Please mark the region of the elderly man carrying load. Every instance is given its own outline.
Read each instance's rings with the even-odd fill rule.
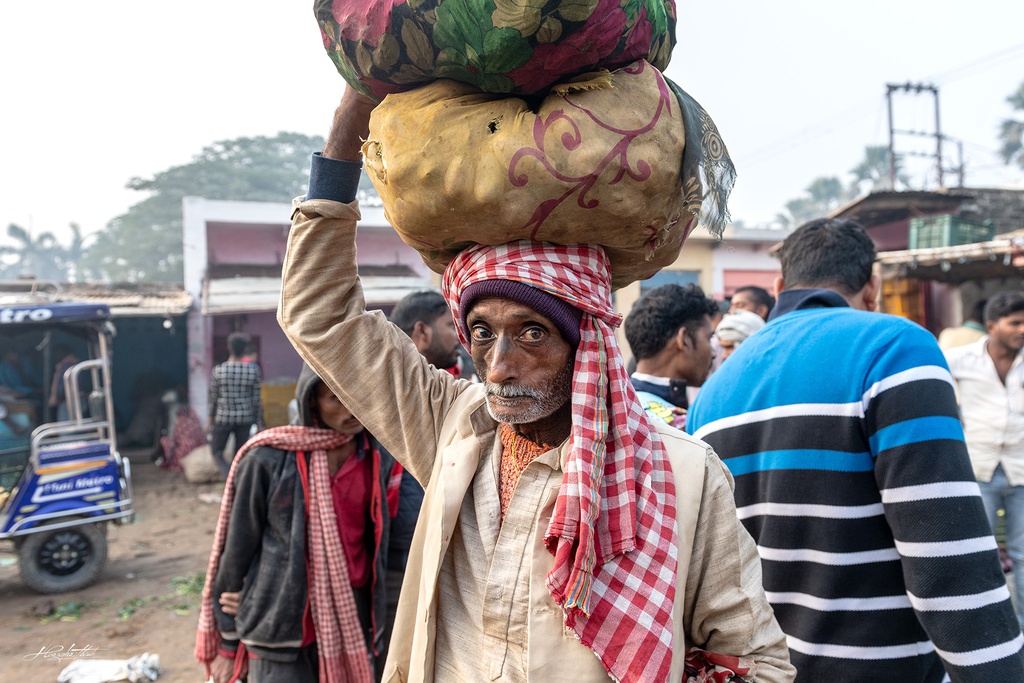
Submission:
[[[526,240],[495,246],[472,245],[454,257],[444,274],[444,293],[484,384],[470,384],[430,367],[407,337],[379,312],[366,312],[355,260],[356,202],[361,145],[375,103],[347,89],[322,155],[314,155],[308,195],[296,204],[285,267],[279,322],[305,360],[426,489],[384,674],[385,681],[680,681],[702,672],[716,671],[716,680],[787,681],[793,676],[785,641],[763,593],[757,550],[735,515],[730,474],[707,444],[647,419],[630,385],[612,330],[620,321],[611,304],[611,267],[604,248],[583,244],[563,246]]]

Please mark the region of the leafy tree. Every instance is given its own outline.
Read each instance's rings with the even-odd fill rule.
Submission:
[[[866,146],[864,159],[849,172],[854,175],[853,188],[855,195],[865,190],[869,192],[890,189],[890,153],[887,145]],[[896,184],[897,188],[909,186],[909,182],[903,170],[902,161],[898,155],[895,160]]]
[[[47,231],[34,236],[27,230],[15,224],[8,225],[7,233],[15,245],[0,245],[0,278],[11,279],[25,276],[58,281],[81,281],[90,275],[82,266],[82,258],[86,251],[85,242],[89,236],[83,236],[80,226],[74,222],[70,226],[72,234],[70,241],[67,245],[61,244],[52,232]]]
[[[29,230],[15,224],[8,224],[7,235],[15,244],[0,246],[0,256],[12,257],[0,262],[0,272],[4,278],[14,278],[24,276],[33,276],[39,279],[64,280],[64,274],[57,261],[57,254],[61,247],[52,232],[46,231],[33,236]]]
[[[295,133],[282,132],[273,137],[246,137],[217,142],[205,148],[188,164],[172,167],[148,179],[132,178],[126,187],[151,194],[134,205],[125,213],[111,220],[85,255],[84,266],[111,281],[153,281],[182,282],[183,276],[182,197],[199,196],[209,199],[249,201],[285,202],[306,192],[310,152],[322,148],[323,138]]]
[[[55,255],[56,263],[64,274],[64,278],[69,281],[81,281],[89,278],[90,274],[84,263],[84,258],[88,250],[84,244],[90,236],[83,236],[81,228],[77,223],[70,223],[70,229],[72,233],[70,242],[66,246],[62,245]]]
[[[786,207],[789,216],[779,216],[785,220],[784,226],[799,225],[807,221],[822,217],[834,210],[850,198],[850,193],[838,177],[817,177],[805,190],[805,194],[786,203]]]
[[[1007,119],[1002,122],[999,134],[1000,146],[999,153],[1006,164],[1015,163],[1024,169],[1024,120],[1018,119]],[[1007,99],[1014,110],[1024,113],[1024,81]]]
[[[786,213],[777,213],[775,222],[785,228],[795,227],[807,221],[826,216],[844,203],[853,199],[866,191],[873,191],[888,188],[890,170],[888,146],[866,146],[864,157],[849,173],[854,177],[850,184],[844,187],[842,180],[834,176],[822,176],[815,179],[805,190],[805,194],[785,203]],[[897,181],[897,188],[910,186],[902,169],[901,160],[897,157],[896,161]]]

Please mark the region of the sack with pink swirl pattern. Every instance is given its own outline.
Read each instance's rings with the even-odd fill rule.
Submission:
[[[579,76],[554,86],[534,111],[525,99],[487,93],[470,84],[442,79],[406,92],[389,95],[373,112],[369,139],[363,147],[367,171],[382,199],[386,217],[406,243],[418,250],[425,263],[439,274],[457,253],[472,243],[496,245],[521,238],[562,244],[587,243],[602,245],[610,256],[614,288],[648,277],[675,261],[686,237],[698,221],[718,235],[728,219],[725,203],[736,173],[714,124],[703,108],[653,66],[642,59],[613,72],[599,71]]]

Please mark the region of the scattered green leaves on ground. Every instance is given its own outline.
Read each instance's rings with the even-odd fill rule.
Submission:
[[[141,598],[134,598],[127,601],[118,611],[118,616],[122,621],[126,621],[140,609],[145,604],[145,600]]]
[[[205,582],[205,572],[195,572],[182,576],[178,576],[171,579],[171,584],[175,587],[176,595],[197,596],[202,594]]]
[[[40,617],[40,621],[45,624],[55,621],[77,621],[81,616],[82,610],[88,605],[84,602],[70,601],[56,605],[50,613]]]
[[[175,614],[179,616],[189,616],[192,606],[184,603],[178,603],[180,604],[175,604],[170,607],[171,611]]]

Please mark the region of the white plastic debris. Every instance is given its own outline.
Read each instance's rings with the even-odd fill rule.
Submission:
[[[58,683],[106,683],[120,681],[128,681],[135,683],[142,681],[156,681],[160,675],[159,654],[144,653],[126,660],[112,660],[76,659],[61,672],[57,679]]]

